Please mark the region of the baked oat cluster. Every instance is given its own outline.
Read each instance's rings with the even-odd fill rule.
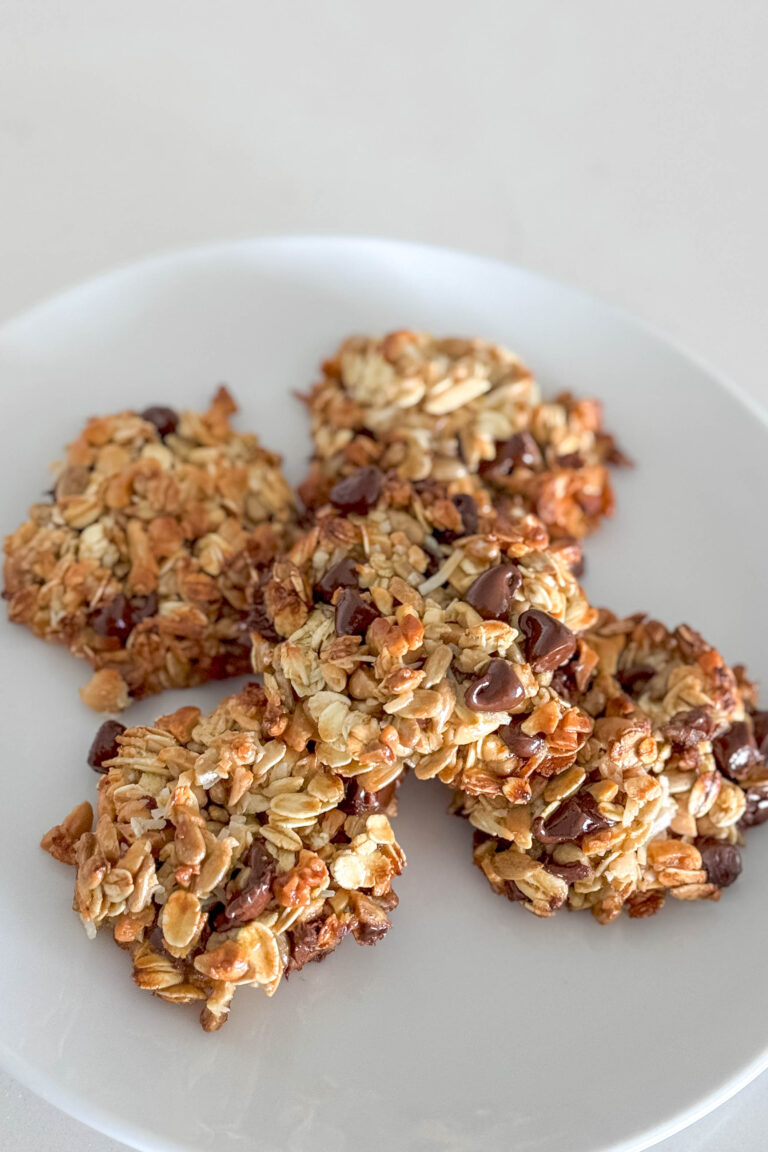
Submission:
[[[81,694],[85,702],[99,711],[115,711],[144,696],[173,687],[186,687],[250,671],[248,612],[260,577],[287,542],[295,517],[294,498],[281,473],[279,458],[261,447],[254,435],[233,432],[229,418],[237,410],[227,390],[221,387],[206,414],[160,407],[90,419],[58,469],[49,500],[32,506],[28,520],[6,539],[4,575],[10,620],[27,625],[38,637],[67,646],[73,654],[85,658],[97,672]]]
[[[265,594],[266,608],[284,641],[269,649],[265,685],[269,697],[284,708],[297,699],[316,730],[323,754],[334,765],[363,765],[377,784],[407,763],[421,779],[439,775],[445,782],[471,781],[487,755],[486,744],[528,704],[546,697],[555,667],[578,647],[576,634],[596,618],[565,559],[547,546],[547,532],[530,513],[511,523],[487,516],[484,523],[495,530],[445,540],[433,519],[452,504],[433,482],[427,505],[417,485],[385,478],[372,466],[341,482],[331,491],[331,504],[318,513],[315,525],[276,566]],[[564,704],[554,723],[553,749],[559,739],[571,745],[571,708]]]
[[[473,860],[494,891],[543,918],[562,908],[589,910],[600,923],[657,913],[667,898],[716,901],[740,873],[745,832],[768,819],[768,719],[743,668],[733,668],[691,627],[668,628],[640,614],[622,619],[591,605],[578,581],[582,541],[614,507],[608,465],[624,461],[602,425],[600,403],[564,395],[546,403],[520,359],[496,344],[399,332],[345,340],[308,397],[314,452],[299,514],[274,456],[228,426],[234,404],[222,390],[205,416],[158,409],[90,421],[58,475],[52,503],[37,505],[6,545],[6,593],[11,617],[90,660],[97,672],[84,697],[114,711],[135,697],[253,670],[264,679],[225,699],[210,716],[191,704],[145,728],[105,722],[88,759],[101,776],[95,828],[90,804],[83,803],[43,838],[43,848],[76,868],[75,907],[90,935],[105,927],[132,956],[135,983],[174,1003],[200,1001],[205,1030],[220,1028],[240,983],[275,991],[283,976],[332,952],[346,934],[367,945],[385,935],[404,858],[389,821],[404,772],[442,781],[451,809],[474,828]]]
[[[306,398],[311,417],[314,456],[310,474],[299,490],[308,507],[322,506],[337,479],[371,463],[413,482],[433,478],[475,495],[478,487],[485,487],[502,510],[513,508],[537,513],[553,537],[583,537],[597,528],[602,518],[614,511],[614,498],[606,465],[626,461],[603,428],[601,404],[595,399],[579,399],[564,393],[545,403],[533,376],[519,358],[502,346],[479,339],[438,338],[426,333],[398,331],[381,338],[353,337],[344,341],[333,358],[323,365],[323,377]]]
[[[765,761],[768,714],[755,711],[754,690],[741,673],[730,669],[716,650],[687,626],[671,631],[641,615],[621,620],[604,611],[582,640],[583,652],[558,670],[555,686],[582,714],[589,727],[584,742],[564,769],[551,775],[538,761],[545,736],[529,716],[520,726],[530,743],[512,743],[515,773],[530,781],[531,799],[520,805],[509,805],[491,780],[486,788],[454,793],[453,807],[476,827],[474,857],[495,890],[546,917],[565,904],[574,909],[588,908],[605,924],[626,909],[631,917],[646,917],[658,911],[668,895],[683,900],[714,899],[741,874],[741,847],[746,829],[768,819],[768,772]]]
[[[396,779],[376,795],[330,768],[312,747],[307,727],[298,716],[272,724],[263,690],[253,683],[205,717],[192,705],[160,718],[153,727],[129,728],[109,721],[100,729],[89,760],[100,773],[95,829],[90,803],[81,804],[41,842],[56,858],[76,867],[75,908],[91,936],[100,928],[111,930],[117,943],[131,953],[135,984],[174,1004],[200,1002],[202,1028],[214,1032],[226,1021],[234,991],[241,986],[260,987],[271,997],[285,975],[327,955],[350,933],[359,944],[376,944],[391,926],[387,914],[398,902],[391,883],[405,863],[387,816],[395,813]]]

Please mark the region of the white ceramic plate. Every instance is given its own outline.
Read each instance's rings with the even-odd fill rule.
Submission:
[[[768,1065],[768,921],[762,884],[768,862],[768,831],[752,835],[744,875],[718,906],[674,903],[653,920],[598,926],[590,916],[561,914],[543,923],[493,895],[470,861],[470,828],[445,814],[443,792],[410,779],[403,790],[398,832],[410,858],[392,931],[375,951],[346,944],[338,954],[284,982],[273,1000],[243,990],[224,1031],[208,1037],[198,1028],[197,1013],[165,1005],[131,986],[128,959],[106,938],[89,943],[71,910],[72,875],[36,847],[40,834],[95,788],[84,758],[96,720],[78,701],[86,667],[4,622],[2,641],[3,834],[0,838],[4,960],[0,967],[1,1058],[10,1072],[73,1115],[144,1150],[358,1152],[381,1148],[436,1152],[513,1148],[518,1152],[598,1152],[643,1148],[699,1117]],[[604,397],[608,423],[639,466],[617,479],[619,514],[589,545],[586,585],[595,598],[622,611],[645,609],[673,624],[686,619],[764,680],[765,509],[768,505],[765,426],[761,415],[664,342],[598,302],[509,266],[462,254],[388,242],[318,238],[256,241],[168,256],[112,274],[55,299],[6,326],[1,334],[0,514],[9,531],[47,485],[47,465],[88,414],[156,403],[197,406],[224,379],[242,402],[241,423],[286,455],[290,477],[299,479],[308,449],[306,421],[292,392],[313,382],[317,364],[346,333],[406,326],[488,336],[511,345],[534,367],[548,393],[567,388]],[[137,723],[189,700],[178,693],[133,709]],[[195,696],[208,705],[222,692],[216,685]]]

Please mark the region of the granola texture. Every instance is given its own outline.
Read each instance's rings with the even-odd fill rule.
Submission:
[[[42,639],[62,644],[91,663],[96,673],[81,695],[96,710],[119,710],[135,699],[172,687],[185,687],[250,671],[249,607],[276,553],[288,544],[295,519],[294,498],[281,473],[279,457],[261,447],[255,436],[233,432],[229,418],[237,409],[228,392],[221,387],[206,413],[156,408],[90,419],[58,469],[50,501],[33,505],[26,521],[5,540],[4,591],[10,619],[27,626]]]
[[[382,338],[352,337],[344,341],[332,359],[323,364],[323,377],[305,398],[310,412],[314,455],[309,475],[298,491],[309,508],[317,508],[326,502],[331,485],[359,467],[374,464],[413,482],[431,478],[476,495],[479,486],[487,487],[502,512],[513,508],[537,513],[554,537],[582,537],[592,532],[615,507],[607,464],[626,461],[602,426],[601,403],[564,393],[545,403],[529,370],[510,350],[480,339],[439,338],[429,334],[398,330]]]
[[[741,669],[730,669],[717,650],[686,625],[672,631],[640,614],[622,620],[605,610],[583,638],[581,654],[559,668],[552,687],[578,710],[590,727],[574,757],[553,775],[539,761],[551,738],[534,713],[521,725],[531,744],[512,743],[505,758],[490,767],[490,779],[482,789],[455,791],[452,808],[475,825],[474,859],[495,890],[540,916],[549,916],[562,906],[590,910],[600,923],[609,923],[624,910],[635,919],[657,913],[668,896],[683,900],[716,899],[741,874],[741,850],[746,829],[768,819],[768,714],[757,711],[754,690]],[[510,803],[509,779],[526,778],[531,795]]]
[[[446,494],[451,488],[433,481],[409,483],[369,466],[338,483],[331,492],[332,503],[319,511],[314,525],[276,565],[265,595],[266,611],[283,641],[265,650],[254,644],[254,662],[265,668],[265,688],[275,710],[298,707],[311,725],[323,759],[344,774],[355,775],[374,791],[409,765],[421,779],[438,776],[447,783],[466,783],[476,777],[502,729],[518,714],[546,703],[554,672],[579,646],[576,634],[596,619],[563,553],[549,547],[546,528],[530,513],[513,520]],[[553,765],[582,738],[573,728],[575,711],[562,701],[556,714],[547,712]]]
[[[214,1032],[226,1021],[235,989],[249,984],[273,995],[284,976],[326,956],[350,933],[360,945],[375,945],[391,926],[387,914],[398,902],[391,883],[406,863],[387,816],[396,813],[396,780],[375,795],[331,769],[314,750],[301,715],[290,717],[277,737],[263,689],[253,684],[225,700],[208,716],[190,705],[159,719],[154,726],[125,729],[111,721],[103,725],[91,750],[90,762],[101,775],[96,823],[89,803],[82,804],[43,838],[42,847],[76,869],[74,905],[90,937],[100,929],[111,930],[117,944],[131,954],[134,983],[173,1004],[200,1003],[202,1028]]]

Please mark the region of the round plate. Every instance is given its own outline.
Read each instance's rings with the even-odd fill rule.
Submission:
[[[200,1031],[196,1012],[164,1004],[132,986],[128,958],[105,936],[90,944],[71,910],[72,873],[38,850],[39,836],[95,788],[84,758],[96,721],[77,697],[86,666],[5,623],[2,674],[5,829],[0,841],[0,884],[6,960],[0,967],[3,1061],[10,1072],[69,1113],[145,1150],[281,1149],[292,1152],[394,1148],[432,1152],[513,1147],[519,1152],[594,1152],[645,1147],[704,1114],[768,1065],[768,922],[760,879],[768,864],[768,834],[751,836],[743,877],[718,905],[676,903],[651,920],[598,925],[590,916],[564,914],[542,922],[493,895],[471,861],[471,829],[446,815],[443,789],[410,779],[403,790],[397,833],[409,856],[393,930],[375,951],[346,944],[333,958],[291,977],[272,1000],[241,990],[228,1025],[214,1036]],[[565,389],[604,398],[607,424],[638,465],[617,478],[619,515],[588,544],[587,590],[620,612],[646,610],[672,624],[687,620],[762,678],[765,539],[755,513],[768,505],[765,426],[761,415],[666,343],[600,303],[516,268],[463,254],[391,242],[317,238],[255,241],[161,257],[82,286],[8,324],[0,335],[4,409],[0,433],[0,513],[9,532],[48,485],[48,465],[89,414],[159,403],[197,407],[225,380],[241,403],[240,425],[285,454],[290,478],[299,480],[309,449],[306,419],[294,394],[312,384],[319,364],[349,332],[409,327],[483,336],[511,345],[533,367],[548,395]],[[144,723],[190,699],[178,692],[133,708],[131,720]],[[194,699],[211,706],[223,689],[211,685]]]

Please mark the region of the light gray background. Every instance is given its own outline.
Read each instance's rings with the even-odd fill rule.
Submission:
[[[372,233],[435,242],[505,257],[599,294],[655,324],[767,404],[768,152],[766,141],[768,8],[762,0],[529,0],[386,0],[282,0],[274,4],[253,0],[0,0],[0,321],[78,280],[162,249],[252,234],[311,231]],[[18,1152],[114,1152],[123,1147],[85,1128],[0,1074],[0,1146]],[[712,1116],[659,1146],[664,1152],[763,1152],[768,1124],[768,1080],[765,1076]]]

